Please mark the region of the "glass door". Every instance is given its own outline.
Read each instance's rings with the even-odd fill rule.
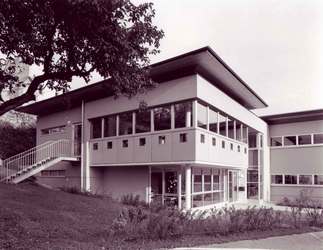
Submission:
[[[228,190],[229,202],[234,202],[238,200],[238,175],[237,171],[233,171],[229,170],[228,175],[229,173],[228,180]]]

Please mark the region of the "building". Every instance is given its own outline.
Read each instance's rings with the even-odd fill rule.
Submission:
[[[290,149],[301,151],[314,148],[322,152],[323,144],[300,146],[300,135],[294,131],[297,139],[297,144],[287,149],[287,142],[277,149],[276,136],[286,141],[288,126],[297,127],[299,123],[289,118],[289,114],[273,117],[258,117],[251,110],[267,107],[266,103],[208,46],[152,65],[150,72],[151,76],[160,85],[146,93],[130,99],[124,97],[114,98],[109,86],[113,80],[111,79],[87,86],[56,97],[25,106],[20,111],[38,116],[37,129],[37,147],[19,156],[5,160],[4,166],[7,173],[2,180],[16,183],[31,176],[36,176],[39,182],[56,187],[65,186],[77,187],[90,192],[109,195],[118,199],[127,194],[139,195],[145,202],[158,201],[164,204],[172,204],[181,208],[190,209],[194,207],[220,206],[224,204],[256,199],[263,201],[278,200],[285,195],[295,194],[303,185],[303,176],[312,175],[312,182],[305,187],[314,188],[322,194],[314,196],[323,199],[322,168],[322,158],[316,151],[317,159],[312,172],[289,172],[294,162],[284,155]],[[315,143],[316,134],[323,133],[323,122],[315,121],[316,129],[306,133],[311,135]],[[290,177],[296,174],[297,184],[289,184]],[[141,108],[141,102],[146,102],[147,108]],[[283,179],[283,183],[275,183],[279,178]],[[289,121],[282,124],[278,121]],[[305,124],[304,128],[311,128]]]

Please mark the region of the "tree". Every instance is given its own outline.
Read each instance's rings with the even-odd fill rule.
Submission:
[[[11,70],[0,69],[0,115],[18,107],[25,103],[35,99],[35,93],[47,87],[56,91],[66,91],[73,77],[81,77],[88,83],[92,72],[97,71],[103,78],[113,78],[111,88],[116,96],[122,94],[131,96],[154,85],[148,74],[149,56],[159,53],[159,42],[164,33],[152,24],[155,13],[152,3],[145,3],[137,6],[126,0],[0,0],[0,52],[5,55],[7,59],[21,58],[22,63],[29,65],[37,65],[42,67],[42,73],[34,77],[26,86]],[[5,101],[1,96],[5,91],[14,92],[17,87],[26,87],[26,91],[20,95]]]

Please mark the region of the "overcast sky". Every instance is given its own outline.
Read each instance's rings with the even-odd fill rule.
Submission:
[[[208,45],[213,48],[220,57],[253,89],[266,101],[269,106],[266,110],[259,110],[259,113],[276,113],[323,108],[323,0],[317,0],[198,0],[153,0],[156,11],[156,24],[164,30],[165,36],[161,43],[161,53],[151,60],[155,62]],[[141,0],[134,0],[135,3],[145,2]]]
[[[323,11],[323,0],[152,0],[156,13],[155,24],[164,30],[165,36],[161,43],[161,53],[152,58],[152,62],[160,61],[207,45],[213,48],[220,57],[253,89],[267,102],[269,108],[257,111],[257,114],[270,114],[323,108]],[[133,0],[134,3],[146,2],[144,0]],[[94,77],[94,81],[99,79]]]

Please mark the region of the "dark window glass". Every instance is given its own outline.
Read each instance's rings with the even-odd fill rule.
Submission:
[[[228,118],[228,137],[232,139],[234,139],[234,121],[232,119]]]
[[[228,135],[226,133],[226,117],[222,116],[224,115],[219,114],[219,130],[220,128],[219,133],[224,136]]]
[[[312,175],[299,175],[299,184],[308,185],[312,185]]]
[[[109,116],[104,118],[104,137],[116,136],[116,117],[114,114],[113,116]]]
[[[296,145],[296,136],[285,136],[284,139],[284,146],[289,146]]]
[[[258,171],[256,170],[248,170],[247,173],[247,182],[258,182]]]
[[[237,147],[237,151],[240,152],[241,151],[240,146],[239,144]]]
[[[272,137],[271,140],[271,146],[282,146],[282,138],[280,137]]]
[[[93,150],[98,150],[98,143],[93,143]]]
[[[225,148],[225,141],[222,141],[222,148]]]
[[[311,144],[311,135],[299,135],[298,138],[298,144],[301,145]]]
[[[192,127],[193,116],[192,107],[192,103],[190,100],[189,102],[185,102],[176,104],[174,105],[175,117],[175,128]]]
[[[241,125],[242,125],[238,120],[236,123],[236,138],[238,141],[242,141],[242,132]]]
[[[160,136],[158,137],[159,143],[160,144],[165,144],[166,142],[166,137],[164,136]]]
[[[194,192],[202,192],[202,176],[201,174],[197,175],[195,173],[194,178]]]
[[[101,138],[102,136],[102,118],[95,118],[90,121],[91,123],[91,138]]]
[[[215,146],[216,146],[216,138],[213,137],[212,140],[212,145]]]
[[[179,136],[181,144],[182,143],[187,142],[187,134],[186,133],[181,133]]]
[[[297,184],[297,176],[295,175],[285,175],[285,184]]]
[[[233,145],[234,144],[230,143],[230,149],[233,150]]]
[[[314,134],[314,144],[323,144],[323,134]]]
[[[112,141],[108,141],[107,144],[107,149],[112,149],[113,145]]]
[[[205,143],[205,136],[206,135],[202,134],[200,136],[200,141],[201,143]]]
[[[122,143],[122,147],[124,148],[128,148],[128,140],[123,140]]]
[[[217,116],[217,112],[211,108],[209,110],[209,130],[213,132],[218,133],[218,125],[217,121],[218,117]]]
[[[170,106],[166,106],[164,107],[159,107],[154,109],[154,127],[156,131],[163,130],[171,129],[171,110]]]
[[[139,138],[139,146],[145,146],[146,144],[146,138]]]
[[[150,132],[151,130],[151,114],[150,110],[144,110],[142,111],[136,112],[136,131],[134,132],[139,133]]]
[[[283,184],[283,179],[282,175],[273,175],[272,174],[271,179],[272,184]]]
[[[314,175],[314,184],[317,185],[323,185],[323,175]]]
[[[200,103],[197,103],[197,125],[198,127],[206,129],[207,127],[207,107],[204,105]]]
[[[205,175],[204,176],[204,191],[211,191],[211,175],[209,174]]]
[[[257,134],[253,133],[249,133],[248,140],[249,148],[256,148],[257,146]]]
[[[129,113],[124,113],[119,115],[119,135],[125,135],[132,134],[133,130],[132,132],[132,112],[127,112]]]

